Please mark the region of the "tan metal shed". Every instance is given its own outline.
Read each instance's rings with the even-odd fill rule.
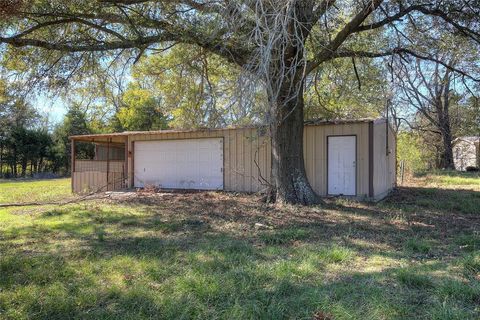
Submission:
[[[270,180],[271,156],[270,142],[264,128],[252,127],[236,128],[188,130],[171,130],[87,135],[70,137],[72,141],[72,190],[77,193],[112,190],[145,186],[149,184],[164,188],[172,188],[166,180],[174,181],[173,188],[193,189],[216,189],[239,192],[262,192]],[[304,130],[304,157],[307,176],[314,190],[321,196],[334,195],[349,195],[357,198],[378,200],[384,197],[396,184],[395,136],[385,119],[363,119],[359,120],[317,121],[306,122]],[[75,143],[80,141],[96,143],[96,156],[94,160],[78,160],[75,155]],[[199,183],[195,178],[182,176],[188,174],[198,177],[204,174],[203,181],[217,181],[215,185]],[[220,162],[216,160],[212,168],[206,169],[213,157],[217,157],[217,153],[224,160]],[[217,168],[221,174],[221,184],[216,175]],[[221,150],[214,151],[217,142]],[[147,176],[150,183],[144,182]],[[148,153],[149,148],[156,150]]]

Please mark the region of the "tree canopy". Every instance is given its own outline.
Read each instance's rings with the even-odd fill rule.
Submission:
[[[5,17],[0,24],[0,43],[9,45],[4,54],[15,68],[31,74],[42,85],[59,86],[74,79],[75,74],[85,74],[116,61],[119,56],[125,55],[134,62],[139,61],[144,54],[167,52],[179,44],[197,47],[226,61],[239,70],[240,96],[255,98],[258,92],[264,96],[263,122],[269,125],[272,144],[274,184],[272,188],[274,197],[281,202],[314,204],[319,201],[307,181],[304,168],[302,143],[304,114],[304,103],[313,88],[319,92],[328,90],[334,98],[335,90],[326,89],[335,81],[328,69],[334,60],[350,58],[356,79],[361,80],[358,71],[361,58],[377,58],[388,57],[399,60],[419,59],[435,63],[468,81],[480,81],[477,71],[442,59],[424,43],[449,46],[456,41],[467,43],[477,51],[480,40],[479,1],[455,1],[367,0],[363,1],[265,0],[220,1],[198,0],[103,0],[87,2],[70,0],[64,1],[31,1],[11,0],[4,3],[0,12]],[[175,103],[179,104],[176,112],[195,111],[193,118],[204,121],[218,111],[209,99],[215,96],[207,83],[187,83],[180,77],[176,77],[182,96],[189,100],[186,104],[178,97],[173,96],[170,103],[168,93],[160,103],[170,106]],[[192,61],[182,63],[191,73],[200,71],[202,61],[192,56]],[[313,77],[326,77],[320,88],[308,86]],[[164,92],[168,92],[168,81],[162,84]],[[190,79],[206,80],[205,74]],[[123,107],[119,114],[136,108]],[[168,73],[169,80],[181,73]],[[447,40],[446,34],[453,36],[454,41]],[[388,61],[388,69],[396,65]],[[375,69],[369,69],[371,75],[375,75]]]

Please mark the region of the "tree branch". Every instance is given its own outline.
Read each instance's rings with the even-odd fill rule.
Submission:
[[[363,25],[356,28],[355,32],[359,32],[371,30],[379,28],[386,25],[394,22],[399,21],[405,16],[415,11],[420,12],[426,15],[435,16],[439,17],[446,22],[451,25],[463,34],[468,37],[480,43],[480,33],[460,24],[453,19],[449,17],[446,12],[438,8],[428,8],[427,5],[414,5],[401,9],[399,12],[380,21],[372,23],[367,25]]]
[[[151,36],[130,40],[104,42],[100,44],[93,44],[75,45],[63,43],[56,43],[38,39],[26,38],[16,36],[4,38],[5,37],[0,37],[0,43],[6,43],[16,47],[33,46],[51,50],[66,52],[75,52],[98,51],[104,51],[122,49],[141,48],[162,41],[174,41],[175,37],[172,35],[167,35],[163,36]]]
[[[345,25],[343,29],[339,31],[333,40],[322,50],[319,53],[313,60],[308,62],[306,70],[307,74],[317,67],[322,63],[328,60],[345,41],[349,35],[353,33],[363,22],[384,0],[371,0],[373,1],[368,1],[368,5],[366,6],[358,13]]]
[[[402,9],[397,13],[391,16],[388,16],[384,19],[380,21],[365,25],[360,26],[356,28],[355,32],[369,31],[370,30],[379,28],[391,23],[398,21],[406,15],[412,12],[413,11],[418,10],[424,6],[421,5],[412,5],[412,6]]]
[[[480,82],[480,78],[477,78],[473,76],[434,57],[417,53],[410,49],[404,48],[396,48],[380,52],[357,51],[351,50],[345,50],[336,52],[329,57],[329,59],[341,58],[350,57],[357,57],[376,58],[389,56],[397,54],[400,55],[405,54],[424,60],[431,61],[437,63],[450,70],[472,80],[476,82]]]

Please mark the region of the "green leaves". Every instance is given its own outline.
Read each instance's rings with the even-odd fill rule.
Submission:
[[[163,114],[161,109],[160,100],[153,95],[151,91],[141,88],[137,85],[133,84],[127,90],[123,96],[122,102],[122,106],[119,110],[116,116],[122,128],[126,130],[156,130],[165,129],[167,126],[167,120]]]
[[[169,126],[179,128],[220,127],[235,123],[249,123],[259,113],[260,103],[256,110],[244,110],[239,104],[236,90],[238,86],[237,80],[240,74],[240,70],[230,64],[226,60],[206,51],[190,45],[178,45],[160,54],[148,56],[133,68],[134,83],[131,88],[136,88],[134,93],[130,88],[128,93],[143,101],[148,95],[150,100],[156,102],[157,106],[169,121]],[[132,114],[134,108],[130,107],[119,112],[118,117],[126,120],[128,113]],[[131,99],[126,94],[123,101],[127,105],[133,105]],[[145,97],[140,99],[139,95]]]
[[[305,101],[305,112],[306,118],[312,119],[319,118],[334,119],[343,118],[348,118],[352,119],[357,118],[376,117],[380,116],[385,108],[387,82],[385,69],[379,64],[367,59],[356,59],[356,65],[358,73],[358,80],[351,59],[346,58],[335,60],[325,65],[320,69],[316,70],[313,75],[307,83],[307,87]]]

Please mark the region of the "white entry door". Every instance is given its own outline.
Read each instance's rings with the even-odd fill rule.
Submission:
[[[201,139],[167,140],[147,141],[136,141],[134,145],[134,187],[156,186],[161,188],[178,189],[223,190],[223,138],[203,138]]]
[[[331,136],[327,138],[328,140],[328,195],[356,195],[356,136]]]

